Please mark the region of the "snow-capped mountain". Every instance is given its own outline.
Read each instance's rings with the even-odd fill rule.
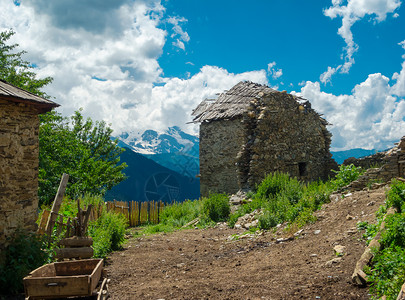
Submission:
[[[175,126],[173,127],[169,127],[166,131],[158,133],[157,131],[151,130],[147,130],[142,133],[138,132],[124,132],[120,135],[117,138],[129,148],[138,153],[146,155],[175,153],[179,152],[188,153],[197,151],[196,153],[198,156],[198,145],[199,141],[198,137],[185,133],[179,127]]]

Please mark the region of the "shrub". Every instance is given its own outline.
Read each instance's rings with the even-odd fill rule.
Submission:
[[[230,212],[230,208],[229,199],[227,195],[223,194],[211,194],[208,198],[204,198],[203,201],[203,211],[204,215],[214,222],[218,222],[225,221],[228,219]]]
[[[393,245],[398,246],[405,248],[405,213],[399,214],[398,213],[393,215],[388,216],[385,221],[385,230],[381,234],[381,244],[385,247],[389,247]]]
[[[89,234],[93,239],[94,257],[105,258],[110,252],[121,249],[123,242],[124,242],[125,230],[127,226],[127,221],[123,215],[110,212],[105,212],[99,219],[89,224]]]
[[[393,246],[384,249],[375,254],[373,261],[373,268],[372,273],[368,272],[369,278],[372,283],[370,290],[372,293],[377,295],[378,297],[387,296],[387,299],[396,299],[401,287],[405,280],[405,249],[397,246]]]
[[[387,204],[388,206],[392,206],[400,213],[405,210],[405,182],[401,182],[395,179],[392,180],[391,188],[388,193],[387,198]]]
[[[269,175],[258,185],[256,194],[253,199],[270,199],[279,194],[283,194],[287,197],[289,202],[293,204],[297,203],[301,197],[302,191],[302,187],[298,180],[294,178],[290,178],[288,174],[277,172]]]
[[[334,184],[337,189],[341,188],[347,185],[358,178],[361,174],[361,167],[356,167],[355,165],[351,164],[346,166],[344,165],[340,165],[338,171],[332,170],[336,175],[334,180],[333,181]]]
[[[42,239],[36,235],[28,232],[22,229],[17,229],[14,235],[8,240],[9,244],[4,250],[1,258],[4,263],[1,263],[0,268],[0,295],[13,294],[23,291],[23,286],[22,279],[26,276],[33,270],[44,264],[48,260],[48,255],[43,249],[44,244]]]

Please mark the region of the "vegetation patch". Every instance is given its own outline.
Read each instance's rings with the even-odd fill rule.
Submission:
[[[22,229],[17,229],[14,235],[8,239],[8,246],[2,251],[0,261],[1,259],[0,270],[0,295],[15,294],[23,291],[23,286],[22,279],[26,276],[33,270],[39,267],[48,261],[49,257],[47,252],[43,250],[45,245],[44,240],[35,234],[29,233]]]
[[[381,215],[388,207],[392,206],[397,209],[397,213],[389,216],[385,220],[385,227],[381,234],[380,242],[381,246],[380,250],[375,252],[371,266],[365,270],[371,285],[370,290],[373,294],[375,298],[379,298],[385,295],[389,299],[396,299],[399,292],[405,281],[405,214],[404,210],[405,200],[405,184],[393,179],[391,188],[387,194],[387,203],[378,211],[377,215],[381,220]],[[374,236],[374,228],[368,225],[366,232],[370,229]]]

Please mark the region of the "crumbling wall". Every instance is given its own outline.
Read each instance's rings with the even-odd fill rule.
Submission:
[[[380,167],[384,164],[384,160],[386,153],[387,152],[379,152],[372,155],[367,156],[359,158],[358,158],[351,157],[344,160],[343,165],[348,165],[352,164],[356,166],[356,167],[360,167],[364,169],[367,169],[375,167]]]
[[[381,182],[385,183],[389,181],[393,178],[400,177],[405,178],[405,136],[403,136],[398,144],[391,149],[386,152],[382,162],[383,165],[379,168],[373,168],[368,170],[361,176],[343,189],[360,190],[375,183]]]
[[[248,146],[244,148],[249,154],[244,157],[250,156],[249,163],[249,174],[244,177],[240,176],[242,186],[251,188],[260,183],[267,174],[277,171],[289,173],[291,177],[296,177],[300,180],[309,181],[320,179],[327,179],[330,174],[330,170],[338,168],[329,151],[332,136],[326,128],[327,122],[321,118],[310,106],[309,102],[300,103],[296,101],[295,97],[284,92],[275,92],[263,96],[252,101],[244,118],[246,127],[245,131],[248,135]]]
[[[244,131],[243,124],[240,117],[233,120],[204,122],[200,126],[200,186],[201,196],[208,196],[209,192],[224,193],[233,193],[239,189],[237,175],[236,157],[244,140]]]
[[[3,246],[7,236],[13,233],[16,228],[20,227],[32,230],[36,229],[35,221],[37,217],[38,201],[38,164],[39,144],[38,139],[39,121],[38,114],[34,108],[21,103],[19,104],[3,100],[0,100],[0,248]]]

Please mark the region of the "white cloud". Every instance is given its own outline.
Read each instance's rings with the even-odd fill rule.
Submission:
[[[405,97],[405,54],[401,56],[404,60],[404,62],[402,64],[402,71],[401,69],[400,73],[394,73],[392,79],[396,81],[395,85],[392,88],[392,93],[400,97]],[[405,50],[405,40],[398,44]]]
[[[321,91],[320,82],[312,82],[308,81],[301,89],[300,94],[311,102],[313,108],[324,115],[328,122],[332,124],[330,128],[333,135],[332,142],[332,150],[342,150],[355,148],[378,149],[385,149],[392,146],[394,141],[398,141],[405,133],[405,100],[399,98],[392,94],[392,89],[389,83],[389,78],[379,73],[376,74],[370,74],[365,81],[355,86],[351,95],[335,95]]]
[[[188,20],[183,17],[170,17],[167,21],[168,23],[173,25],[173,32],[171,36],[172,38],[176,38],[176,39],[172,44],[177,47],[183,50],[185,50],[185,46],[184,42],[189,42],[190,38],[187,32],[183,31],[183,29],[180,24],[187,22],[187,21]]]
[[[48,4],[43,0],[26,1],[17,6],[10,0],[0,0],[0,31],[13,27],[16,32],[11,42],[20,44],[21,48],[28,52],[26,59],[38,66],[36,71],[40,77],[52,76],[55,81],[44,90],[54,97],[56,102],[62,105],[59,110],[65,115],[69,115],[82,106],[84,115],[111,123],[116,135],[123,131],[141,131],[147,129],[163,130],[174,125],[191,130],[197,129],[192,125],[186,125],[191,119],[191,111],[205,98],[228,89],[241,80],[249,80],[266,84],[266,71],[262,70],[235,74],[230,73],[218,67],[205,66],[196,74],[186,79],[165,78],[158,62],[169,36],[175,41],[177,47],[184,49],[190,38],[181,26],[188,20],[180,17],[165,16],[165,9],[158,0],[131,1],[121,0],[114,2],[103,1],[101,6],[77,0],[60,0]],[[168,25],[166,30],[162,29],[162,24]]]
[[[277,69],[275,68],[276,62],[272,62],[268,64],[267,72],[268,70],[269,75],[271,75],[273,79],[277,79],[283,75],[283,73],[282,69]]]
[[[373,16],[376,22],[380,22],[385,20],[388,14],[394,13],[396,9],[400,7],[402,1],[398,0],[374,0],[370,1],[360,0],[348,0],[346,5],[343,5],[341,0],[332,0],[332,6],[324,10],[324,15],[333,19],[337,17],[342,17],[342,24],[337,33],[343,38],[346,44],[343,57],[344,63],[334,68],[328,67],[328,69],[321,77],[325,74],[323,83],[329,82],[331,77],[339,68],[341,73],[348,73],[352,65],[355,63],[354,56],[358,49],[358,45],[354,42],[353,35],[351,28],[358,21],[368,15]],[[332,74],[330,70],[336,70]],[[397,14],[392,16],[397,17]]]
[[[333,68],[329,66],[327,71],[320,75],[320,81],[325,84],[325,83],[330,82],[331,82],[331,78],[340,68],[340,66],[336,67],[338,68]]]

